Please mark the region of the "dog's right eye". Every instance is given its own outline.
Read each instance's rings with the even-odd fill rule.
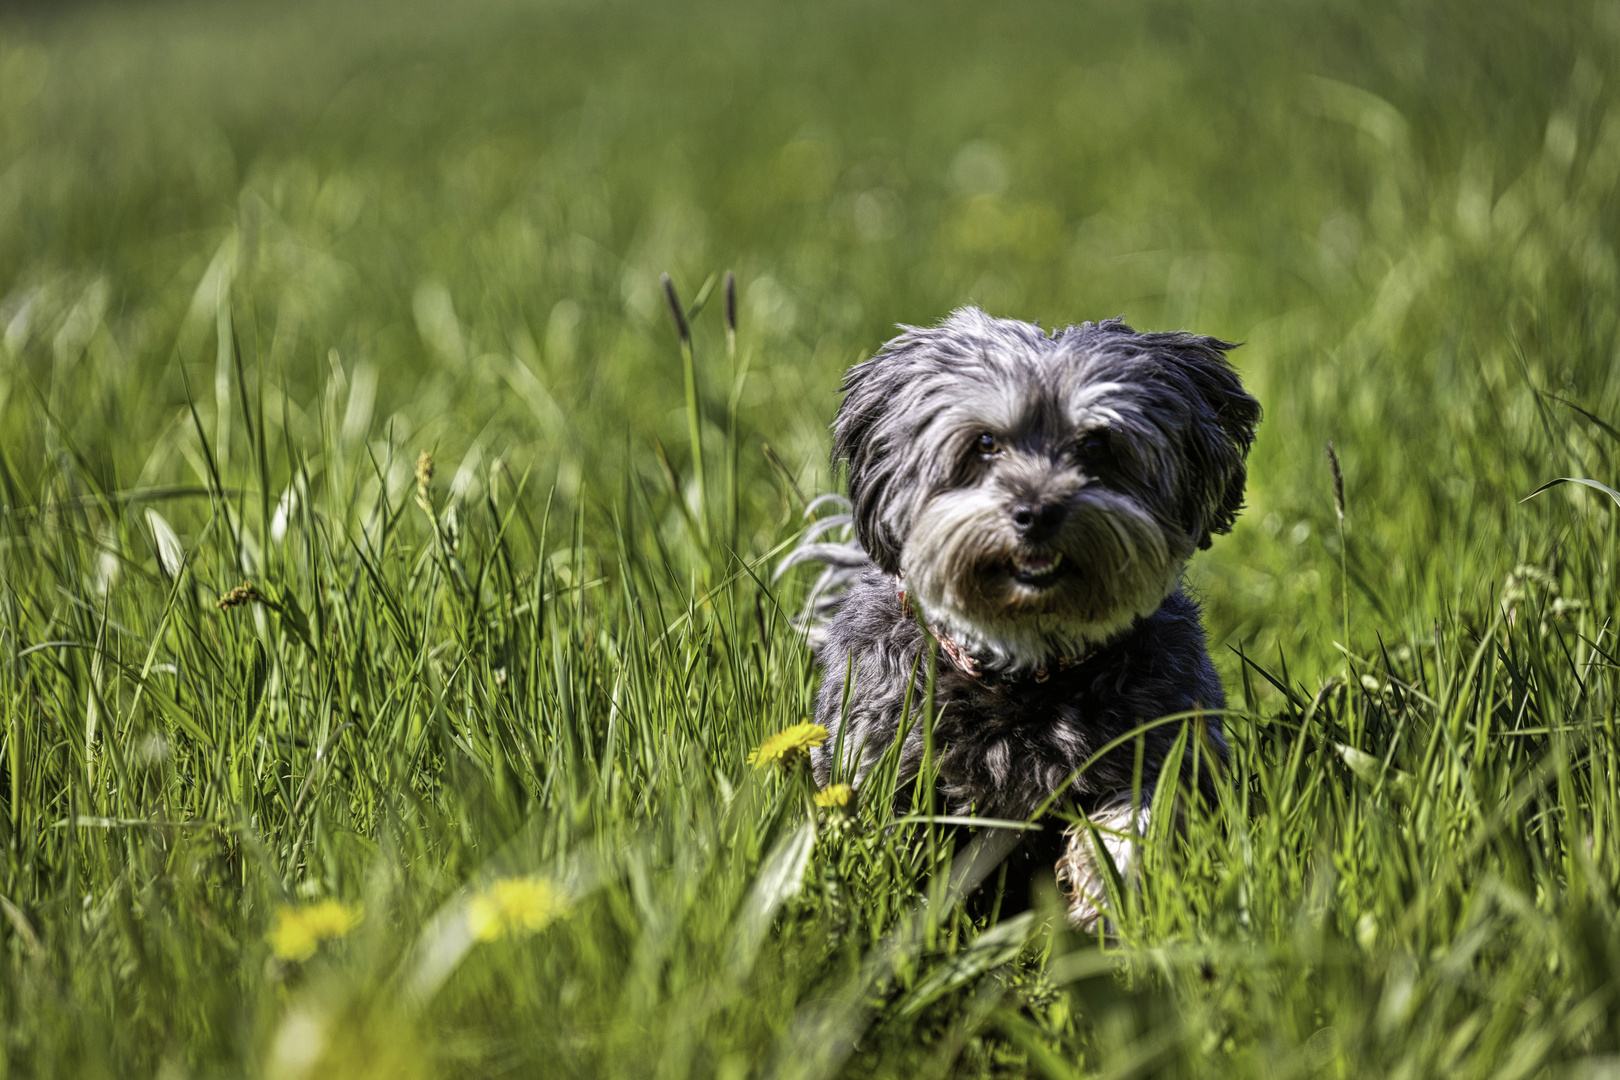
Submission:
[[[977,447],[980,454],[987,457],[997,455],[1001,449],[1001,443],[994,434],[986,432],[980,435],[978,439]]]

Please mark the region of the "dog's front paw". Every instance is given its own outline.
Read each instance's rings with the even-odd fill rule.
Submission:
[[[1057,883],[1068,904],[1068,918],[1072,926],[1088,932],[1095,930],[1105,911],[1107,894],[1104,865],[1098,854],[1092,829],[1082,822],[1070,826],[1064,833],[1065,847],[1054,867]],[[1137,844],[1146,827],[1148,815],[1147,807],[1134,808],[1130,794],[1126,792],[1094,809],[1087,815],[1101,844],[1125,883],[1133,881]]]
[[[1054,868],[1057,884],[1067,903],[1067,916],[1071,925],[1088,932],[1094,931],[1101,916],[1106,893],[1102,870],[1097,861],[1091,836],[1081,823],[1069,827],[1064,833],[1065,847]]]

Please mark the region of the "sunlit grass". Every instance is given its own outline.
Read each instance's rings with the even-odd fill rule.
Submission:
[[[318,7],[122,5],[11,15],[0,29],[0,1018],[8,1074],[322,1076],[1603,1076],[1620,1054],[1620,770],[1616,770],[1616,502],[1563,476],[1620,487],[1620,211],[1620,17],[1607,6],[852,5],[816,8],[477,5],[457,11],[352,3]],[[1111,316],[1245,341],[1235,358],[1266,409],[1244,518],[1191,569],[1233,701],[1231,776],[1213,807],[1166,788],[1136,887],[1113,890],[1107,941],[1066,932],[1039,882],[1033,911],[1002,911],[999,871],[964,905],[945,872],[967,832],[936,821],[887,760],[860,790],[816,795],[804,764],[816,673],[792,618],[806,583],[770,576],[821,491],[838,375],[903,322],[930,321],[967,300],[1048,324]]]

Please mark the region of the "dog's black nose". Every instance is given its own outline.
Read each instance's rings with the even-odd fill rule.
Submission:
[[[1037,541],[1048,537],[1060,527],[1067,515],[1067,506],[1060,502],[1024,502],[1012,507],[1011,516],[1023,539]]]

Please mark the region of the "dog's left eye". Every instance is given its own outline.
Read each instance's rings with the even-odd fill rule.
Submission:
[[[1088,433],[1081,438],[1077,445],[1077,452],[1082,461],[1093,462],[1102,460],[1108,457],[1110,452],[1110,441],[1106,430],[1101,430]]]
[[[985,456],[992,456],[1000,452],[1001,448],[1000,442],[995,435],[987,432],[980,435],[977,446],[979,453]]]

